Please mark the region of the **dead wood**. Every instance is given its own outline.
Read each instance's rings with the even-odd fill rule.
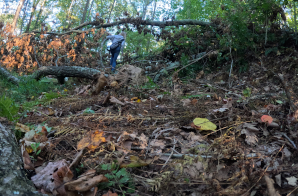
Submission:
[[[20,148],[17,143],[14,135],[12,131],[7,129],[0,123],[0,146],[1,144],[0,152],[1,156],[0,157],[0,195],[8,195],[6,196],[12,195],[35,196],[41,196],[44,194],[38,193],[35,188],[33,184],[26,176],[23,166],[22,158]]]
[[[0,67],[0,75],[4,76],[6,78],[11,82],[17,85],[18,85],[20,81],[19,80],[18,78],[14,76],[5,69],[6,68],[1,67],[1,64]]]
[[[163,27],[168,26],[190,25],[210,26],[216,26],[215,24],[208,22],[201,21],[188,19],[184,20],[172,21],[161,21],[143,20],[140,18],[125,18],[118,21],[110,23],[103,24],[99,24],[99,22],[97,21],[87,22],[80,25],[68,31],[62,33],[54,32],[46,32],[46,34],[61,35],[73,33],[83,33],[92,29],[95,28],[99,29],[100,28],[106,28],[123,24],[142,25],[147,25]],[[77,30],[89,25],[91,25],[96,26],[85,31]],[[40,33],[40,31],[32,31],[35,33]]]
[[[33,74],[32,78],[38,80],[45,76],[49,75],[53,75],[57,77],[59,83],[62,84],[64,83],[64,78],[67,77],[77,77],[91,79],[95,79],[94,76],[94,75],[102,73],[98,70],[94,69],[85,67],[71,66],[58,66],[60,67],[52,66],[46,66],[40,68]]]

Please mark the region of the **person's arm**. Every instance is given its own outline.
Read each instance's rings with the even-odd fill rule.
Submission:
[[[105,38],[109,39],[113,39],[114,35],[110,35]]]
[[[125,46],[125,40],[124,40],[121,45],[121,55],[123,52],[123,50]]]

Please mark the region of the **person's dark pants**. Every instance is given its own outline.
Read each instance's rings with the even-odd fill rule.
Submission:
[[[111,50],[111,54],[112,54],[110,62],[110,64],[112,67],[112,71],[114,71],[116,67],[116,61],[118,56],[120,52],[121,46],[119,46],[116,48]]]

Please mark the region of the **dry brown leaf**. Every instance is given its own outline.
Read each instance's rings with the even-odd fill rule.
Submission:
[[[23,124],[19,123],[17,123],[15,127],[15,129],[20,131],[23,132],[29,132],[30,130],[31,129],[27,126]]]
[[[24,143],[22,147],[22,153],[23,151],[22,155],[24,164],[24,169],[30,170],[34,170],[34,165],[31,161],[30,157],[28,153],[24,147]]]
[[[113,193],[109,190],[108,192],[102,195],[103,196],[118,196],[118,194],[117,193]]]
[[[182,99],[181,102],[182,102],[184,107],[190,106],[191,104],[191,100],[189,99]]]
[[[68,167],[69,166],[62,166],[64,167],[60,167],[54,174],[53,172],[53,177],[55,185],[55,190],[60,194],[58,195],[64,196],[68,196],[67,190],[65,190],[65,186],[64,183],[69,181],[73,178],[73,174],[72,173]]]
[[[95,150],[101,143],[106,142],[106,138],[104,136],[104,132],[102,131],[97,130],[93,132],[88,132],[86,136],[77,144],[77,149],[80,150],[84,148],[84,147],[88,147],[91,150]]]
[[[95,170],[90,170],[80,176],[83,176],[78,179],[70,182],[65,183],[65,188],[70,191],[77,191],[82,192],[87,191],[96,186],[100,183],[103,182],[108,182],[108,178],[107,178],[103,175],[93,176],[97,173],[96,172]]]
[[[196,105],[198,102],[198,100],[197,99],[193,99],[191,102],[192,105]]]
[[[115,98],[116,97],[111,96],[110,101],[112,103],[120,104],[121,105],[126,105],[124,103]]]

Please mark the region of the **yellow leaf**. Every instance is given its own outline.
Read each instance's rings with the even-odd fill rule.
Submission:
[[[193,121],[194,125],[198,126],[199,128],[200,126],[199,130],[214,130],[212,131],[216,130],[217,126],[213,123],[208,120],[209,119],[203,118],[195,118]]]
[[[135,102],[140,103],[142,101],[139,99]]]
[[[80,150],[84,148],[85,147],[87,147],[91,150],[95,150],[102,142],[106,142],[106,140],[104,136],[103,138],[104,133],[103,131],[95,130],[97,131],[87,133],[87,134],[77,145],[77,149]]]
[[[33,96],[30,98],[33,99],[35,97]]]
[[[31,146],[26,146],[25,148],[28,153],[29,154],[33,152],[33,150]]]
[[[135,101],[138,100],[138,97],[135,97],[131,98],[131,101]]]
[[[65,92],[69,91],[65,88],[64,91]]]
[[[130,161],[132,162],[128,163],[122,163],[120,166],[120,168],[130,168],[139,167],[146,166],[150,165],[146,162],[140,159],[139,157],[135,156],[131,155],[133,156],[130,156]]]

